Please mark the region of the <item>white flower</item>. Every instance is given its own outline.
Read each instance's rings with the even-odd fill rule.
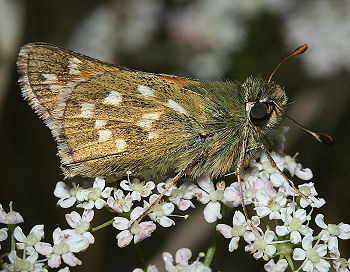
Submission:
[[[346,258],[341,258],[337,257],[337,259],[333,261],[333,265],[332,265],[335,270],[335,271],[340,272],[349,272],[350,266],[350,259],[348,260],[344,259]]]
[[[65,217],[67,221],[67,222],[71,227],[75,229],[74,231],[82,235],[88,239],[90,245],[94,243],[94,238],[92,234],[89,231],[91,227],[90,223],[93,218],[94,214],[94,210],[84,210],[84,211],[81,217],[76,211],[71,212],[70,214],[66,214]]]
[[[262,257],[266,260],[273,256],[273,255],[276,251],[276,247],[273,245],[273,241],[275,236],[274,232],[270,230],[267,230],[263,236],[255,234],[256,238],[253,243],[248,244],[245,248],[245,251],[252,253],[254,258],[258,259]]]
[[[250,175],[247,177],[245,177],[245,183],[244,181],[245,187],[244,193],[245,199],[245,203],[248,204],[252,203],[253,201],[256,197],[257,192],[262,191],[264,191],[267,195],[271,197],[276,195],[276,191],[273,187],[271,181],[267,180],[264,180],[260,178],[256,174],[254,175]]]
[[[22,250],[26,248],[26,250],[30,247],[35,247],[40,241],[44,236],[44,225],[35,225],[31,230],[28,236],[25,236],[22,230],[19,226],[16,227],[14,231],[14,235],[15,239],[20,243],[16,243],[17,247],[17,248]]]
[[[75,257],[73,253],[79,252],[85,250],[89,246],[89,242],[87,238],[80,234],[75,232],[70,235],[66,231],[62,231],[60,228],[56,228],[53,233],[53,238],[54,246],[49,245],[51,244],[39,242],[35,249],[41,254],[44,255],[48,258],[48,265],[52,268],[58,268],[61,264],[61,257],[65,263],[71,266],[81,265],[82,263],[79,259]]]
[[[101,178],[97,177],[94,182],[92,188],[88,189],[89,191],[87,198],[88,201],[82,203],[76,206],[86,209],[91,209],[95,207],[97,208],[95,209],[100,209],[104,207],[107,203],[106,202],[103,198],[108,198],[110,195],[113,189],[112,187],[105,187],[105,180]]]
[[[24,222],[23,217],[17,212],[13,211],[12,206],[12,200],[9,204],[10,211],[7,214],[2,207],[1,203],[0,206],[0,223],[7,224],[16,224]]]
[[[295,210],[295,205],[291,204],[286,208],[281,209],[282,220],[285,224],[282,226],[276,226],[276,233],[280,236],[285,236],[290,234],[290,239],[292,243],[296,244],[302,241],[301,234],[305,236],[308,235],[312,235],[313,231],[312,229],[305,225],[302,224],[307,221],[307,217],[306,210],[302,209]]]
[[[251,229],[248,226],[244,216],[242,212],[238,211],[236,211],[233,217],[233,225],[232,227],[225,224],[219,224],[216,226],[216,230],[220,232],[225,238],[231,239],[230,243],[229,244],[229,251],[232,252],[238,248],[238,243],[240,239],[240,237],[244,237],[244,240],[249,243],[253,241],[255,238],[254,233],[247,231]],[[256,225],[258,226],[260,222],[259,223],[259,218]]]
[[[131,194],[129,193],[125,196],[123,191],[120,189],[118,189],[118,190],[114,192],[113,197],[111,196],[108,197],[107,201],[107,205],[112,208],[115,212],[120,213],[125,212],[129,212],[133,204],[133,200]]]
[[[150,213],[148,215],[152,220],[160,224],[161,226],[166,227],[170,227],[171,225],[175,225],[174,221],[168,217],[174,210],[174,204],[170,203],[157,203],[152,209]],[[149,203],[145,201],[144,202],[144,210],[145,210],[157,199],[158,195],[154,194],[152,195],[151,195],[149,199]]]
[[[18,257],[15,250],[11,251],[8,257],[8,258],[11,263],[11,264],[6,266],[4,271],[24,271],[43,272],[47,272],[47,269],[46,269],[42,267],[46,264],[41,262],[37,262],[38,260],[38,253],[33,249],[35,248],[31,247],[26,249],[26,259]]]
[[[126,180],[121,181],[120,186],[123,189],[127,191],[131,191],[132,192],[131,195],[133,200],[141,201],[141,197],[148,197],[151,193],[154,188],[155,188],[155,184],[151,181],[146,182],[148,183],[141,182],[137,179],[135,179],[131,182]]]
[[[317,214],[319,215],[316,215],[315,221],[318,226],[323,229],[320,234],[320,239],[326,242],[328,242],[328,248],[331,252],[332,251],[338,250],[338,241],[337,237],[338,237],[343,240],[349,239],[350,237],[350,226],[349,224],[339,223],[338,225],[334,224],[325,224],[324,220],[324,216],[321,214]]]
[[[268,215],[270,220],[275,219],[281,219],[281,209],[286,206],[287,201],[286,197],[281,193],[280,192],[275,194],[275,196],[271,198],[265,191],[261,190],[259,190],[256,194],[255,210],[256,210],[258,216],[262,218]]]
[[[225,204],[229,206],[230,207],[236,207],[240,205],[241,205],[241,199],[240,195],[239,186],[238,182],[233,182],[229,187],[225,188],[224,193]],[[244,187],[246,185],[242,184],[243,186],[242,186],[245,193]],[[249,200],[248,198],[248,202],[249,204]]]
[[[317,208],[319,208],[325,204],[326,203],[324,199],[322,198],[318,198],[316,197],[318,194],[314,186],[314,183],[310,182],[310,183],[303,184],[298,186],[298,188],[302,194],[303,194],[308,198],[301,198],[300,201],[300,205],[303,209],[304,208],[308,206],[311,205]]]
[[[0,231],[0,242],[1,242],[7,239],[8,238],[8,234],[7,231],[8,233],[8,228],[1,228]],[[0,251],[1,249],[1,244],[0,246]]]
[[[282,259],[277,262],[276,265],[273,259],[272,258],[269,262],[264,265],[265,270],[268,272],[281,272],[285,271],[288,267],[288,263],[286,259]]]
[[[278,173],[276,169],[271,165],[267,157],[264,152],[261,152],[260,155],[259,160],[260,158],[259,162],[261,166],[257,166],[262,169],[261,170],[262,173],[259,173],[261,178],[263,179],[267,177],[270,179],[272,174]],[[289,161],[285,161],[284,158],[273,151],[270,154],[273,159],[280,170],[283,171],[285,167],[285,162],[289,163]],[[273,183],[275,187],[278,187],[282,185],[285,181],[283,178],[276,184]],[[276,177],[276,181],[277,183],[277,179]]]
[[[130,215],[130,220],[122,217],[115,217],[114,219],[113,226],[117,229],[122,231],[116,235],[117,240],[118,238],[118,246],[123,247],[127,246],[133,238],[135,244],[143,240],[148,237],[150,237],[152,232],[156,229],[156,225],[151,221],[141,222],[139,224],[133,221],[137,219],[143,214],[144,209],[140,207],[135,207],[137,208],[133,209]]]
[[[56,197],[60,198],[57,203],[57,205],[63,208],[68,208],[73,206],[77,201],[81,202],[87,200],[87,198],[89,191],[78,186],[73,182],[71,187],[69,187],[66,183],[62,182],[58,182],[55,187],[54,194]]]
[[[196,193],[198,199],[202,204],[206,204],[206,206],[203,213],[204,213],[205,220],[209,223],[213,223],[218,219],[222,219],[221,210],[221,205],[219,201],[224,200],[224,194],[225,184],[223,181],[216,184],[216,191],[214,185],[209,176],[203,175],[197,179],[198,186],[202,189],[198,189]]]
[[[304,271],[312,272],[313,271],[325,272],[329,271],[330,265],[326,260],[322,258],[327,254],[327,244],[318,244],[312,247],[313,236],[305,236],[302,241],[302,248],[295,248],[293,252],[293,259],[298,261],[305,260],[301,266]]]
[[[167,193],[164,195],[169,196],[169,201],[173,203],[182,211],[186,210],[191,207],[193,208],[195,207],[190,199],[195,198],[195,194],[198,189],[197,185],[196,185],[192,182],[188,182],[181,184],[179,188],[173,185],[167,192]],[[162,182],[158,184],[157,185],[157,189],[159,193],[162,193],[167,186],[169,182]],[[171,179],[168,180],[171,181]]]
[[[174,267],[174,261],[172,256],[170,253],[166,252],[163,253],[162,256],[165,266],[166,271],[171,272],[177,272],[181,271],[192,272],[208,272],[213,271],[208,267],[206,266],[201,262],[197,260],[189,264],[189,261],[192,255],[192,253],[190,249],[186,248],[180,248],[176,253],[176,263]]]

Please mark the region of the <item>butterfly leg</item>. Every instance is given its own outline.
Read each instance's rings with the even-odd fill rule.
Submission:
[[[152,202],[148,208],[144,211],[142,215],[138,218],[131,224],[129,225],[132,226],[134,222],[135,223],[139,224],[143,218],[149,214],[152,210],[156,204],[158,204],[163,197],[170,188],[177,183],[180,178],[184,175],[188,167],[188,164],[184,169],[179,172],[173,177],[169,183],[165,188],[163,192],[157,197],[155,201]]]
[[[267,149],[263,143],[260,143],[260,147],[263,151],[267,157],[268,160],[272,167],[276,169],[278,172],[287,182],[296,192],[302,196],[302,197],[307,198],[305,195],[300,192],[298,188],[297,189],[293,182],[291,182],[288,178],[278,167]]]
[[[242,147],[240,154],[239,159],[237,164],[235,173],[238,181],[240,194],[241,202],[242,206],[246,221],[250,220],[249,219],[244,199],[244,197],[242,185],[241,176],[243,169],[245,156],[247,148],[247,144],[249,133],[248,128],[246,128],[244,135]]]

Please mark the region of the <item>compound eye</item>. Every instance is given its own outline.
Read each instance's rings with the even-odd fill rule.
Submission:
[[[266,103],[257,102],[257,103],[252,106],[250,113],[250,119],[254,125],[259,125],[267,121],[269,118],[271,114],[270,108],[268,104]]]

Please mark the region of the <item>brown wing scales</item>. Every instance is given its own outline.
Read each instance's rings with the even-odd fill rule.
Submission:
[[[66,177],[78,175],[89,176],[106,176],[115,173],[121,177],[128,169],[137,174],[148,172],[165,172],[170,169],[175,170],[180,169],[196,156],[202,147],[196,140],[201,132],[205,133],[204,125],[207,115],[205,106],[208,101],[197,93],[184,89],[185,85],[199,84],[198,81],[171,76],[132,71],[104,63],[58,47],[42,44],[28,44],[22,48],[18,60],[19,71],[22,76],[20,80],[23,94],[38,114],[50,128],[57,141],[63,169]]]

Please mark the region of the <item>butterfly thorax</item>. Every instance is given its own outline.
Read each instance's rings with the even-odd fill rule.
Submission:
[[[205,128],[204,136],[202,140],[203,144],[202,156],[198,159],[198,163],[193,166],[191,170],[191,176],[198,176],[204,173],[214,177],[217,177],[236,170],[237,163],[245,135],[247,135],[247,152],[245,155],[245,165],[258,149],[258,144],[260,140],[268,131],[279,123],[283,115],[287,99],[286,95],[280,86],[274,83],[269,83],[264,79],[259,77],[255,78],[250,77],[244,83],[227,81],[223,82],[206,82],[199,85],[191,86],[190,89],[208,99],[206,119],[201,122]]]

